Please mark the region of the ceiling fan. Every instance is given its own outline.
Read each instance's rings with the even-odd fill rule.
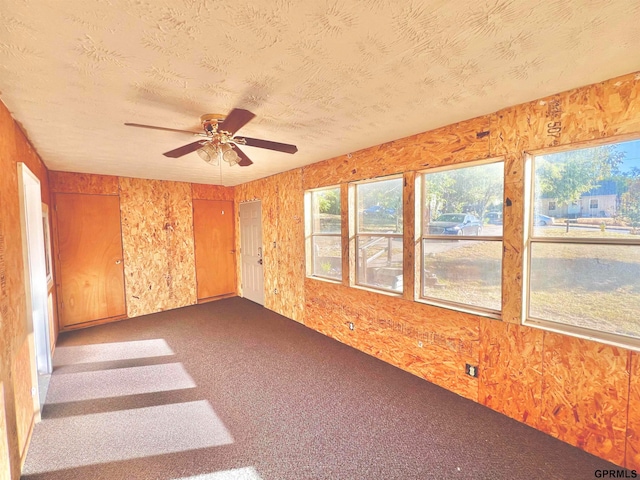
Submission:
[[[205,114],[200,117],[204,132],[199,132],[132,123],[125,123],[126,126],[130,126],[160,130],[193,134],[203,138],[165,153],[162,155],[173,158],[178,158],[195,151],[205,161],[213,165],[218,165],[221,159],[231,165],[248,166],[253,163],[245,153],[240,149],[238,145],[257,147],[292,154],[297,152],[297,147],[293,145],[246,137],[239,137],[234,134],[256,116],[248,110],[235,108],[227,116],[216,114]]]

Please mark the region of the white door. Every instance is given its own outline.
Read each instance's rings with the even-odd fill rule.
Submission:
[[[22,163],[18,163],[19,179],[24,270],[25,274],[25,287],[27,299],[27,330],[33,342],[33,349],[35,356],[32,371],[32,380],[35,389],[38,383],[38,374],[45,375],[51,373],[52,369],[51,359],[48,313],[46,264],[42,211],[40,180]],[[38,401],[36,395],[34,402]]]
[[[264,306],[264,285],[263,262],[262,232],[261,215],[261,201],[255,201],[256,202],[243,203],[239,205],[240,225],[241,255],[242,275],[242,291],[243,297],[253,301]]]

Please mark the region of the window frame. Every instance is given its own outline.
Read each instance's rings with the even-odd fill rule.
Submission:
[[[340,259],[341,265],[344,250],[342,244],[342,220],[340,232],[335,233],[315,232],[314,227],[313,215],[314,211],[314,193],[331,190],[337,190],[340,203],[340,216],[342,217],[344,206],[342,205],[341,190],[341,184],[316,188],[305,191],[305,213],[307,230],[306,239],[306,246],[307,250],[306,261],[306,276],[309,278],[320,279],[331,282],[338,283],[342,283],[345,273],[341,266],[341,274],[339,278],[313,273],[317,271],[317,258],[314,251],[314,239],[317,237],[323,237],[340,238]]]
[[[503,256],[501,257],[500,272],[500,300],[501,306],[500,311],[484,307],[441,299],[424,295],[425,269],[424,261],[425,253],[424,248],[425,240],[464,241],[499,241],[503,247],[500,251],[504,251],[504,227],[501,235],[497,236],[477,235],[479,236],[463,235],[458,236],[425,234],[425,214],[426,176],[434,173],[493,164],[502,163],[503,167],[502,185],[503,193],[502,203],[503,207],[503,227],[506,216],[504,211],[505,179],[505,157],[501,156],[481,160],[477,160],[431,168],[431,169],[419,171],[420,195],[416,214],[420,216],[417,225],[419,232],[419,247],[417,248],[419,256],[419,283],[416,293],[415,301],[439,307],[485,317],[497,319],[502,319],[504,277]],[[479,218],[480,223],[484,221]]]
[[[635,246],[640,247],[640,239],[624,238],[600,238],[596,237],[570,238],[539,236],[534,236],[535,194],[535,157],[557,153],[640,140],[637,135],[623,135],[621,136],[532,150],[524,152],[525,170],[525,189],[524,194],[525,206],[524,210],[523,251],[522,311],[521,324],[530,327],[628,349],[640,351],[640,337],[635,337],[582,327],[530,316],[530,307],[531,297],[530,288],[531,278],[532,244],[610,245],[615,246]]]
[[[391,243],[395,237],[401,240],[403,251],[403,258],[404,260],[404,233],[405,235],[404,220],[405,214],[404,210],[403,193],[401,188],[400,194],[401,198],[400,206],[402,209],[402,233],[396,234],[369,232],[360,232],[360,220],[358,198],[358,190],[360,186],[389,180],[404,179],[403,174],[388,175],[390,176],[377,177],[360,181],[349,183],[349,187],[354,189],[352,206],[354,214],[353,218],[354,258],[354,276],[351,286],[358,288],[364,289],[396,296],[402,296],[404,288],[400,291],[388,288],[371,285],[359,282],[360,277],[359,254],[360,237],[371,237],[388,238]],[[403,276],[405,275],[403,260]]]

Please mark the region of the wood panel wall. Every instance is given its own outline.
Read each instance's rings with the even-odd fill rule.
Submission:
[[[282,174],[265,178],[236,187],[235,200],[235,211],[239,213],[239,203],[260,200],[262,208],[262,224],[265,296],[265,307],[301,323],[304,309],[304,281],[305,270],[304,257],[304,207],[301,169],[296,169]],[[240,235],[236,235],[237,267],[238,288],[241,293],[241,268]],[[236,215],[236,232],[240,232],[238,215]]]
[[[220,200],[234,200],[234,187],[227,187],[76,173],[51,171],[50,175],[52,193],[78,193],[90,195],[112,195],[120,197],[120,214],[125,275],[125,292],[128,318],[197,303],[193,227],[193,199]]]
[[[197,303],[193,230],[193,209],[191,201],[191,187],[186,183],[120,178],[121,215],[126,286],[127,312],[129,317],[133,317]]]
[[[18,185],[17,162],[23,162],[40,180],[43,203],[50,204],[47,169],[15,122],[4,104],[0,103],[0,177],[0,390],[1,394],[0,409],[2,416],[0,434],[0,477],[19,478],[21,463],[25,457],[28,441],[35,417],[34,404],[31,395],[32,381],[26,311],[27,300],[25,293]]]
[[[302,321],[310,327],[578,447],[620,465],[640,470],[640,362],[635,352],[521,326],[524,194],[524,160],[526,152],[631,134],[640,136],[640,74],[632,74],[509,108],[488,115],[345,155],[236,187],[236,203],[260,198],[263,203],[263,228],[265,243],[277,241],[277,252],[268,247],[265,252],[265,307],[299,321],[298,304],[303,299]],[[304,230],[296,225],[305,190],[400,173],[410,180],[416,170],[488,158],[505,158],[505,186],[502,321],[416,303],[410,291],[399,297],[305,277]],[[465,362],[480,366],[478,379],[464,375]],[[406,195],[405,205],[413,200]]]
[[[9,445],[8,443],[5,398],[4,383],[0,381],[0,480],[11,480],[10,455]],[[2,316],[0,311],[0,326],[2,323]]]

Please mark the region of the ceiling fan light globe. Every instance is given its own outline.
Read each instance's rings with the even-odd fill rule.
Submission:
[[[236,165],[240,160],[240,158],[233,148],[230,148],[225,151],[224,152],[222,156],[224,161],[225,161],[230,164],[230,166]]]
[[[218,147],[214,146],[210,143],[205,145],[201,149],[197,150],[198,155],[206,162],[216,167],[219,163],[218,157],[219,157]]]

